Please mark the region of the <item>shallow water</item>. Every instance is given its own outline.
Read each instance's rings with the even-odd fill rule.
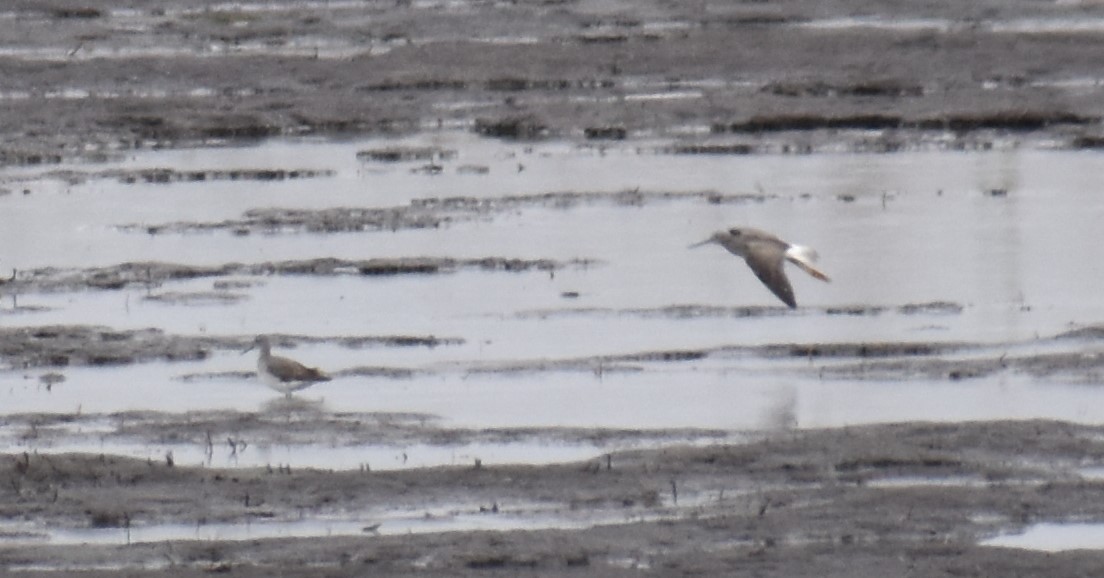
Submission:
[[[982,545],[997,547],[1016,548],[1053,552],[1088,549],[1097,550],[1104,548],[1104,524],[1086,523],[1041,523],[1030,526],[1021,533],[1000,535],[983,541]]]
[[[132,544],[187,540],[209,541],[254,540],[287,537],[316,537],[370,535],[395,535],[449,531],[579,528],[601,523],[583,516],[573,516],[568,513],[535,512],[531,511],[494,513],[475,510],[457,511],[439,508],[415,512],[386,512],[356,516],[311,516],[295,520],[257,520],[251,523],[223,523],[135,525],[125,528],[40,529],[14,526],[4,530],[12,538],[0,538],[0,544],[23,543],[49,543],[55,545],[78,544]],[[626,521],[632,517],[622,514],[617,521]]]
[[[597,517],[572,514],[568,512],[506,511],[496,513],[473,510],[458,511],[439,508],[415,512],[386,512],[353,516],[311,516],[295,520],[258,520],[251,523],[224,523],[133,525],[128,528],[98,528],[54,529],[14,526],[3,529],[7,537],[0,537],[0,544],[47,543],[54,545],[85,544],[112,544],[117,545],[189,540],[203,541],[254,540],[291,537],[303,538],[337,536],[378,535],[397,535],[451,531],[493,530],[497,531],[580,528],[605,523],[626,522],[643,516],[622,513],[616,516]]]
[[[614,362],[594,367],[596,357],[783,343],[974,342],[1027,355],[1043,347],[1031,341],[1104,319],[1097,288],[1104,283],[1104,247],[1094,241],[1104,210],[1104,154],[1015,148],[980,152],[921,151],[884,155],[680,155],[661,142],[630,146],[563,143],[517,144],[445,131],[411,138],[349,142],[275,141],[247,147],[128,152],[106,163],[8,170],[0,203],[0,270],[100,266],[146,260],[201,265],[319,258],[432,257],[594,260],[593,265],[524,272],[468,270],[432,275],[241,276],[231,299],[182,304],[148,299],[164,292],[217,292],[214,277],[117,290],[0,295],[0,325],[97,324],[119,329],[157,327],[172,335],[429,335],[462,339],[456,346],[350,349],[322,343],[279,352],[332,372],[366,366],[415,370],[409,379],[342,376],[299,394],[330,412],[427,412],[449,427],[711,428],[738,431],[902,421],[1049,418],[1091,423],[1104,421],[1103,389],[1095,382],[1057,383],[1008,372],[966,381],[912,379],[905,381],[820,379],[815,369],[833,361],[710,354],[698,359]],[[252,380],[216,376],[220,372],[251,372],[255,358],[217,350],[205,361],[62,369],[67,381],[46,389],[37,379],[45,370],[10,369],[0,373],[0,412],[106,415],[122,411],[259,411],[277,395]],[[291,229],[237,236],[228,231],[144,234],[126,226],[233,220],[256,208],[402,207],[417,199],[452,197],[498,198],[563,192],[559,202],[527,203],[445,223],[441,228],[308,234]],[[718,228],[747,223],[819,250],[830,285],[789,269],[801,309],[747,317],[723,314],[731,308],[780,306],[743,264],[717,247],[686,249]],[[279,169],[319,171],[320,176],[271,181],[219,179],[162,184],[128,183],[114,174],[152,168],[198,171]],[[401,146],[441,148],[438,174],[424,173],[425,161],[387,163],[358,160],[357,151]],[[483,447],[460,451],[465,457],[571,455],[606,449],[533,443],[506,450]],[[357,467],[365,455],[395,455],[401,448],[382,446],[329,452],[321,467]],[[587,360],[572,368],[488,372],[496,366],[572,359]],[[9,449],[77,450],[21,437],[7,434]],[[897,307],[935,302],[961,305],[961,312],[902,312]],[[664,310],[673,305],[716,307],[713,314],[684,316]],[[888,307],[879,314],[829,314],[830,307]],[[456,451],[444,448],[418,464],[454,463]],[[1091,344],[1071,342],[1045,346],[1092,354]],[[611,193],[604,200],[572,201],[572,192]],[[759,197],[712,203],[700,193]],[[294,446],[270,463],[299,463]],[[678,193],[672,198],[612,194],[638,190],[642,193]],[[177,448],[177,455],[196,456],[200,448]],[[97,451],[135,452],[109,443]],[[212,378],[183,380],[184,375],[210,373]]]

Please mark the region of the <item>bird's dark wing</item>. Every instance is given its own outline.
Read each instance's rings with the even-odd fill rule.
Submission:
[[[330,378],[318,369],[307,367],[296,361],[282,357],[274,356],[270,358],[269,364],[271,373],[277,377],[281,382],[299,382],[304,381],[309,382],[324,381],[328,381]]]
[[[786,276],[783,268],[785,253],[783,248],[774,243],[755,243],[749,245],[746,258],[746,262],[762,283],[787,305],[791,308],[796,308],[796,302],[791,284]]]

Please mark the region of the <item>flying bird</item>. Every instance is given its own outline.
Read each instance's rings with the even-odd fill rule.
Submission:
[[[812,264],[819,258],[816,251],[809,247],[788,243],[769,233],[754,228],[740,227],[717,232],[708,239],[690,246],[690,249],[710,244],[718,244],[736,256],[742,257],[761,282],[790,308],[797,308],[796,301],[792,287],[784,271],[784,261],[791,262],[815,278],[827,282],[831,279]]]

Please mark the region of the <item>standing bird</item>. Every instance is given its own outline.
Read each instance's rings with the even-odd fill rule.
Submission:
[[[317,382],[329,381],[331,378],[319,369],[307,367],[296,361],[283,357],[271,355],[271,343],[267,336],[262,335],[257,337],[249,348],[245,350],[243,354],[257,348],[260,352],[257,364],[257,374],[272,389],[284,393],[287,398],[291,397],[292,392],[307,388]]]
[[[783,269],[784,261],[788,260],[819,280],[829,282],[830,278],[813,266],[818,256],[815,250],[809,247],[790,244],[769,233],[757,229],[745,228],[733,228],[715,233],[708,239],[690,246],[694,248],[713,243],[720,245],[733,254],[743,258],[761,282],[790,308],[797,307],[792,287]]]

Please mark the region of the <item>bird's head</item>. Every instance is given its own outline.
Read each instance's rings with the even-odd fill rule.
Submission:
[[[241,353],[244,354],[258,348],[263,352],[270,350],[270,341],[267,335],[259,335],[254,340],[250,346]]]
[[[730,229],[716,232],[707,239],[703,241],[690,245],[689,248],[695,248],[711,244],[718,244],[724,246],[743,235],[743,231],[738,228],[732,228]]]

